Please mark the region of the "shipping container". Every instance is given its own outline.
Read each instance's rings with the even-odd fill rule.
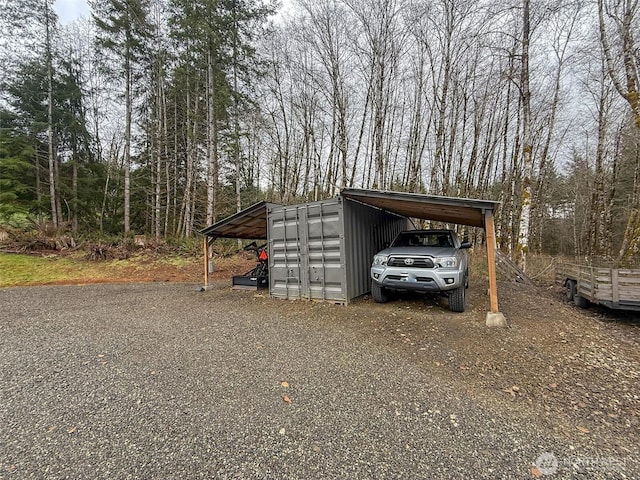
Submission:
[[[290,299],[310,299],[325,300],[346,304],[352,299],[367,293],[370,289],[369,271],[374,254],[383,248],[401,231],[410,228],[408,219],[343,197],[289,206],[269,206],[267,213],[270,294],[275,297]]]

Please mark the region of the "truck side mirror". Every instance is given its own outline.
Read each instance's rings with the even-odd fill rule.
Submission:
[[[468,249],[472,247],[471,243],[467,242],[464,242],[460,244],[460,249]]]

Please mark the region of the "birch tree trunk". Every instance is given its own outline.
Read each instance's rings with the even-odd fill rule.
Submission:
[[[523,172],[521,202],[521,212],[519,226],[518,243],[516,249],[516,261],[521,270],[526,271],[526,262],[529,249],[529,236],[532,188],[531,181],[533,170],[533,150],[531,132],[531,98],[529,82],[529,57],[530,35],[530,0],[523,0],[523,15],[522,48],[520,86],[522,117]]]

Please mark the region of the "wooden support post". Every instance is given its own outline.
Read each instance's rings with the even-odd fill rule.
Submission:
[[[492,212],[486,212],[484,218],[487,246],[487,256],[488,268],[491,312],[495,313],[498,312],[497,283],[496,280],[496,274],[495,253],[496,245],[495,230]]]
[[[611,269],[610,272],[611,278],[612,300],[614,306],[618,306],[620,301],[619,288],[619,269]]]
[[[487,258],[489,282],[490,308],[492,309],[487,313],[486,326],[507,326],[506,320],[503,314],[499,313],[498,304],[495,255],[496,243],[494,220],[492,211],[489,210],[484,212],[484,223],[486,235],[487,247]]]
[[[203,290],[207,289],[209,285],[209,239],[205,234],[203,244],[204,268],[204,281]]]

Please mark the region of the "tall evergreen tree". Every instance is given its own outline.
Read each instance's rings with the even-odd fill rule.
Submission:
[[[149,0],[96,0],[90,2],[93,12],[93,18],[100,32],[97,39],[97,44],[110,52],[114,59],[115,65],[111,64],[106,65],[123,83],[125,107],[124,159],[124,234],[129,236],[130,230],[131,156],[133,105],[133,92],[135,83],[141,76],[140,61],[143,56],[151,27],[147,19]]]
[[[211,223],[220,211],[219,184],[221,171],[230,169],[235,187],[235,209],[241,208],[240,191],[242,187],[242,161],[247,155],[242,152],[243,120],[251,105],[250,81],[256,76],[258,63],[254,43],[267,18],[274,10],[274,6],[253,0],[174,0],[172,4],[173,14],[171,22],[174,27],[173,36],[177,43],[185,78],[193,80],[186,85],[199,87],[206,104],[202,115],[205,124],[202,129],[206,154],[206,177],[207,197],[206,222]],[[186,125],[188,134],[193,138],[194,125]],[[198,85],[192,82],[197,78],[203,79]],[[226,156],[227,165],[220,165]],[[192,114],[185,117],[196,120]]]
[[[46,94],[47,113],[46,123],[49,192],[52,224],[57,228],[61,215],[57,182],[55,141],[53,130],[53,90],[55,45],[57,25],[57,17],[53,9],[53,0],[28,0],[24,1],[8,0],[6,5],[0,17],[0,24],[9,31],[19,40],[14,40],[13,62],[9,59],[5,60],[7,64],[12,64],[17,70],[24,61],[29,62],[32,56],[43,58],[46,66],[46,81],[43,87]],[[11,82],[10,77],[4,80]]]
[[[35,181],[34,168],[36,149],[31,138],[23,130],[15,128],[17,117],[10,112],[0,109],[0,223],[11,223],[20,217],[38,211],[36,192],[34,187]]]

